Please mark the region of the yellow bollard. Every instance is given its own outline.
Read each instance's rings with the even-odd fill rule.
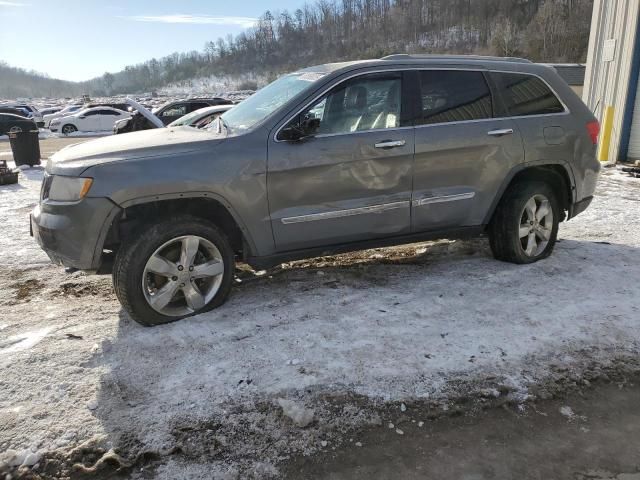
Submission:
[[[610,144],[613,126],[614,108],[613,106],[607,106],[604,113],[603,122],[602,120],[601,139],[598,154],[598,160],[601,162],[608,162],[609,158],[609,154]]]

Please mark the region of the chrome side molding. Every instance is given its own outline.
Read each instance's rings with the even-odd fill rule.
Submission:
[[[505,128],[507,129],[501,129],[489,131],[488,134],[490,136],[496,136],[498,137],[513,134],[514,130],[510,128]]]
[[[284,224],[291,224],[332,219],[364,214],[379,213],[394,209],[405,208],[410,206],[410,201],[400,201],[396,202],[382,204],[343,210],[338,210],[299,216],[281,218],[281,222]]]
[[[412,205],[415,207],[423,206],[428,204],[441,203],[469,199],[473,198],[475,196],[475,192],[465,192],[467,193],[456,194],[443,196],[431,197],[426,197],[412,201]]]

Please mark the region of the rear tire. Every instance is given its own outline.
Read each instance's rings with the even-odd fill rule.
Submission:
[[[167,323],[208,311],[223,304],[231,289],[235,264],[234,253],[225,234],[212,224],[195,217],[187,216],[176,216],[143,228],[122,244],[116,256],[112,275],[115,293],[124,308],[135,321],[147,327]]]
[[[547,257],[552,253],[556,241],[561,213],[557,198],[552,188],[546,182],[521,182],[510,186],[498,205],[488,229],[491,249],[496,259],[517,264],[525,264],[532,263]]]

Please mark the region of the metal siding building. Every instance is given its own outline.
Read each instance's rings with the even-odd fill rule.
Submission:
[[[638,77],[640,69],[640,37],[638,33],[640,16],[640,0],[595,0],[593,12],[583,99],[602,123],[605,107],[613,107],[613,116],[610,148],[604,153],[608,161],[625,161],[629,159],[640,159],[640,97]],[[607,126],[603,125],[602,137]]]

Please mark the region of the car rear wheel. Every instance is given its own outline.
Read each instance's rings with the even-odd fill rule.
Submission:
[[[61,132],[64,134],[68,134],[66,135],[73,133],[77,131],[77,129],[74,125],[70,124],[67,124],[63,126]]]
[[[233,252],[225,235],[213,225],[194,217],[174,217],[144,229],[130,241],[122,245],[116,257],[113,272],[114,287],[120,302],[134,320],[145,326],[163,324],[213,309],[225,302],[231,287],[235,265]]]
[[[550,186],[541,182],[516,183],[508,189],[500,203],[489,226],[490,245],[495,258],[501,260],[521,264],[531,263],[547,257],[551,254],[556,241],[560,216],[561,214],[556,196]]]

